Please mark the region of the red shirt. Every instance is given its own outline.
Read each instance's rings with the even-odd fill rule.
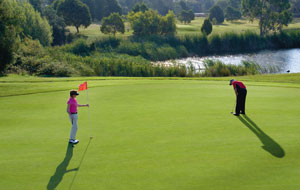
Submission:
[[[240,88],[246,89],[246,87],[242,82],[238,81],[233,81],[232,84],[234,89],[236,89],[237,85],[236,87],[237,84]]]

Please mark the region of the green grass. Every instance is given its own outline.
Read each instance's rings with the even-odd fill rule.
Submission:
[[[232,32],[239,33],[244,32],[247,30],[255,31],[259,34],[258,21],[250,22],[247,20],[240,20],[231,22],[226,21],[222,24],[213,26],[213,30],[212,34],[221,34],[227,32]],[[179,22],[177,22],[177,34],[178,36],[187,35],[192,35],[201,33],[201,27],[204,21],[204,18],[197,18],[194,20],[189,24],[183,24]],[[80,34],[87,36],[92,39],[99,37],[108,36],[100,32],[100,25],[98,24],[93,24],[86,28],[80,28]],[[299,30],[300,28],[300,19],[296,18],[295,18],[293,22],[287,27],[284,27],[284,30]],[[125,37],[131,36],[133,32],[130,28],[130,27],[129,23],[126,23],[126,30],[125,34],[117,34],[117,36],[121,37]],[[76,33],[76,31],[75,27],[68,27],[72,33]]]
[[[43,78],[12,76],[0,78],[0,113],[1,117],[0,130],[0,180],[0,186],[7,190],[21,190],[44,189],[53,189],[56,185],[58,189],[134,190],[167,189],[173,190],[226,189],[266,190],[271,189],[296,189],[300,188],[299,175],[300,164],[299,143],[300,74],[291,75],[268,75],[241,77],[248,87],[247,108],[248,117],[240,120],[230,114],[234,101],[234,92],[228,84],[228,78],[192,78],[185,80],[178,78],[171,79],[161,78]],[[86,79],[90,85],[89,92],[93,139],[89,142],[88,112],[86,108],[79,108],[79,125],[78,138],[82,141],[74,148],[66,152],[70,125],[65,109],[69,89],[75,88]],[[86,103],[86,95],[83,91],[78,98],[79,103]]]

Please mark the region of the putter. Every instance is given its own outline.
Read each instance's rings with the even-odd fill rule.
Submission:
[[[234,105],[231,112],[230,112],[232,115],[235,107],[235,103]]]

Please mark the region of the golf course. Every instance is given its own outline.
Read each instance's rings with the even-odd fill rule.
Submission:
[[[10,75],[0,78],[0,140],[0,189],[7,190],[64,190],[68,189],[77,190],[230,190],[294,190],[300,188],[300,158],[299,149],[300,119],[299,115],[300,101],[300,74],[287,74],[283,75],[263,75],[239,77],[234,78],[243,81],[248,90],[245,116],[234,117],[231,113],[235,104],[235,96],[232,87],[228,85],[230,78],[147,78],[105,77],[44,78]],[[90,109],[91,127],[90,131],[88,107],[78,109],[78,130],[77,137],[81,142],[73,148],[68,143],[71,125],[66,109],[70,90],[74,89],[87,80]],[[77,99],[79,104],[87,104],[87,91],[81,91]]]

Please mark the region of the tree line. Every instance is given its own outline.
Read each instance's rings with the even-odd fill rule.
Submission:
[[[80,26],[89,26],[92,22],[101,19],[101,27],[100,29],[103,33],[116,35],[117,32],[125,33],[125,20],[129,22],[133,31],[133,35],[141,39],[146,39],[150,36],[174,37],[176,33],[176,18],[184,23],[189,23],[194,18],[193,9],[190,1],[179,1],[173,4],[166,0],[165,3],[169,2],[168,11],[163,14],[158,11],[151,8],[148,1],[132,4],[131,9],[127,11],[127,15],[122,14],[122,9],[117,0],[0,0],[1,20],[0,25],[1,71],[3,71],[8,63],[12,62],[14,55],[18,48],[26,39],[37,40],[44,46],[54,45],[62,45],[71,42],[74,38],[74,34],[69,32],[66,26],[75,26],[78,33]],[[252,21],[258,18],[261,37],[265,36],[272,32],[279,32],[292,21],[292,11],[297,8],[287,0],[268,1],[264,0],[220,0],[211,5],[208,18],[203,23],[201,30],[204,35],[209,35],[213,29],[213,24],[219,24],[223,22],[225,18],[228,20],[238,19],[242,15]],[[161,1],[152,1],[151,7],[156,3]],[[292,0],[296,4],[299,0]],[[170,10],[172,6],[174,11]],[[26,56],[26,50],[23,55]],[[171,50],[172,53],[177,51]]]

